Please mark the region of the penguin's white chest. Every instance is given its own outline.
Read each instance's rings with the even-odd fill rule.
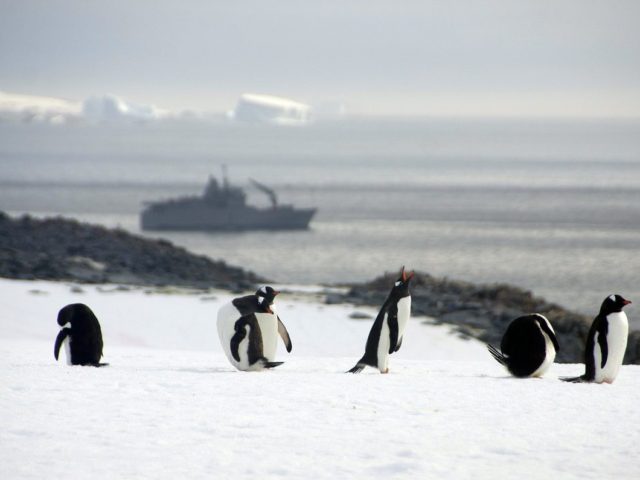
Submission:
[[[541,332],[545,340],[545,358],[542,364],[538,368],[531,376],[535,377],[539,377],[543,375],[549,368],[553,363],[555,359],[556,353],[555,347],[548,334],[541,329]]]
[[[399,330],[398,337],[399,341],[403,337],[406,327],[410,317],[411,307],[411,297],[407,296],[399,300],[398,305],[398,326]]]
[[[263,356],[269,361],[274,361],[276,356],[278,333],[278,322],[276,314],[266,313],[256,313],[256,317],[261,330],[263,347]]]
[[[618,312],[607,315],[608,328],[607,337],[608,354],[606,364],[602,367],[602,354],[598,339],[598,333],[595,334],[594,343],[595,371],[595,382],[600,383],[604,382],[611,383],[615,380],[623,360],[627,345],[628,331],[628,320],[625,312]]]

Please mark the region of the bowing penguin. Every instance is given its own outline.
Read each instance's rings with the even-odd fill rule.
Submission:
[[[580,382],[613,383],[621,366],[627,345],[628,329],[628,320],[626,314],[621,310],[627,305],[633,303],[616,294],[612,294],[603,301],[600,311],[594,320],[588,333],[584,357],[585,367],[585,373],[578,377],[564,377],[560,380],[576,383]]]
[[[87,305],[79,303],[64,306],[58,313],[57,322],[61,327],[56,339],[54,347],[54,358],[58,360],[60,350],[63,344],[66,352],[67,364],[72,365],[81,365],[98,367],[108,365],[107,363],[99,363],[103,353],[103,340],[100,325],[95,315]]]
[[[409,290],[409,285],[414,272],[406,273],[403,266],[400,275],[380,310],[370,331],[367,341],[364,355],[348,373],[360,373],[367,366],[378,368],[381,373],[385,374],[389,372],[388,363],[389,355],[399,350],[401,346],[405,329],[410,316],[411,306],[411,298]]]
[[[292,343],[287,330],[277,314],[274,299],[280,293],[268,285],[259,289],[255,294],[236,298],[219,309],[217,317],[217,327],[220,341],[223,349],[230,363],[239,370],[246,371],[253,371],[276,367],[284,362],[274,362],[276,353],[278,333],[282,339],[288,352],[292,351]]]
[[[487,345],[489,352],[500,364],[504,365],[511,374],[516,377],[541,377],[553,363],[556,355],[559,350],[559,345],[552,327],[547,318],[540,314],[531,314],[516,318],[509,325],[502,339],[499,351],[491,345]]]

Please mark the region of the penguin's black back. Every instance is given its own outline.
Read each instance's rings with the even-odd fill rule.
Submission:
[[[256,295],[246,295],[248,296],[239,297],[232,300],[232,303],[239,312],[241,316],[244,316],[252,314],[261,310],[263,308],[260,304]]]
[[[595,336],[598,332],[598,339],[600,344],[606,344],[607,341],[608,325],[607,315],[601,312],[597,315],[592,323],[588,334],[584,356],[585,372],[583,379],[589,381],[593,381],[595,378],[596,368],[594,352],[595,352]]]
[[[543,321],[536,315],[525,315],[517,318],[510,323],[501,341],[501,351],[506,357],[506,364],[508,369],[514,376],[521,377],[525,377],[534,373],[544,361],[546,356],[546,343],[545,338],[538,324],[538,320]]]
[[[58,324],[65,325],[68,321],[71,326],[70,341],[71,363],[75,365],[98,365],[103,354],[103,340],[100,325],[97,318],[88,306],[84,304],[79,303],[68,305],[59,311],[58,318]]]

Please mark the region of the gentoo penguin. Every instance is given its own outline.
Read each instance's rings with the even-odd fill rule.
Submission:
[[[599,313],[595,318],[591,326],[587,339],[584,358],[586,370],[582,376],[561,378],[561,380],[575,383],[579,382],[612,383],[615,379],[621,366],[627,345],[628,329],[628,320],[626,315],[622,310],[624,306],[633,303],[616,294],[612,294],[603,301]]]
[[[547,318],[540,314],[531,314],[516,318],[509,325],[502,339],[499,351],[491,345],[487,345],[489,351],[498,362],[506,367],[511,374],[517,377],[540,377],[545,373],[554,361],[559,346],[553,329]]]
[[[64,343],[66,352],[67,361],[68,365],[89,365],[98,367],[108,365],[100,362],[103,352],[103,342],[100,325],[95,315],[87,305],[80,303],[66,305],[58,312],[57,323],[62,327],[55,341],[54,352],[54,358],[58,360],[60,348]]]
[[[389,355],[399,350],[401,346],[405,329],[410,316],[411,304],[411,298],[409,290],[409,285],[414,272],[406,273],[403,266],[400,274],[391,291],[381,308],[370,331],[367,341],[364,355],[348,373],[360,373],[367,366],[378,368],[380,372],[384,374],[388,373],[388,361]]]
[[[217,319],[217,327],[220,341],[224,351],[231,364],[241,371],[258,370],[276,367],[284,362],[274,362],[277,348],[277,338],[279,333],[289,353],[292,349],[292,344],[286,328],[278,316],[273,302],[278,292],[268,285],[257,290],[255,294],[236,298],[219,309]]]

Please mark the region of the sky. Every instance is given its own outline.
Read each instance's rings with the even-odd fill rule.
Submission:
[[[633,0],[586,0],[388,1],[370,0],[305,2],[288,0],[188,1],[148,0],[103,2],[87,0],[0,0],[0,91],[81,100],[93,95],[113,94],[141,104],[151,104],[172,110],[225,111],[232,108],[240,94],[250,92],[283,96],[329,110],[343,104],[349,113],[380,115],[483,115],[640,116],[640,2]]]

